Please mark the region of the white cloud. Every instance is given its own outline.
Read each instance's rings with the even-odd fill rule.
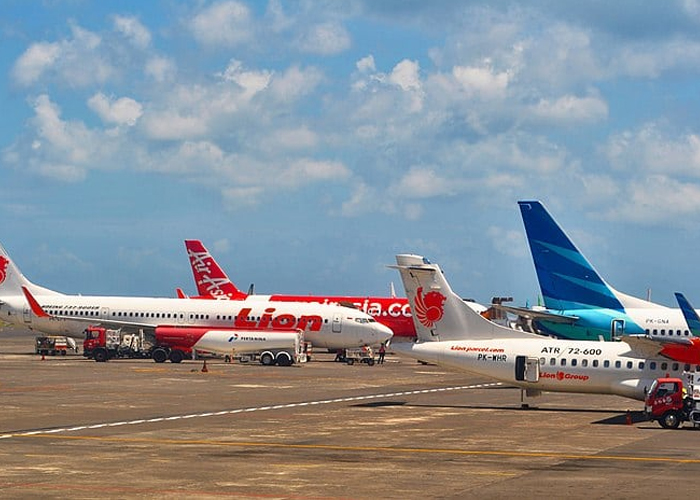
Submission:
[[[606,119],[608,115],[608,108],[607,104],[603,99],[594,96],[584,97],[580,97],[569,95],[565,95],[553,101],[546,99],[541,99],[535,106],[531,107],[531,111],[535,117],[549,121],[568,124],[587,122],[591,123]]]
[[[452,181],[441,176],[431,168],[424,168],[415,166],[410,168],[409,172],[402,176],[396,185],[389,189],[396,198],[429,198],[443,196],[447,196],[455,194],[455,188]]]
[[[282,169],[273,181],[274,183],[286,186],[298,186],[323,180],[334,181],[342,181],[350,177],[350,171],[341,162],[333,161],[320,161],[306,158],[294,161],[291,165]]]
[[[487,231],[487,235],[491,242],[491,247],[501,254],[512,257],[523,258],[528,255],[527,243],[524,235],[522,231],[509,230],[498,226],[490,226]]]
[[[233,82],[243,89],[243,97],[247,100],[268,87],[273,74],[271,71],[244,71],[242,63],[236,60],[231,60],[229,64],[221,76],[224,81]]]
[[[42,147],[50,147],[59,152],[67,159],[73,162],[83,163],[90,157],[89,148],[92,142],[89,130],[80,122],[69,123],[62,120],[60,116],[61,110],[57,105],[51,102],[47,95],[41,95],[35,100],[34,105],[35,116],[32,120],[38,135],[42,140]]]
[[[22,85],[28,85],[34,82],[41,77],[44,72],[54,64],[61,51],[59,44],[55,43],[47,43],[39,42],[31,45],[20,57],[15,64],[12,73],[15,80]]]
[[[416,91],[421,89],[420,74],[419,76],[420,67],[417,62],[404,59],[395,66],[389,76],[389,81],[398,86],[405,91]]]
[[[87,175],[86,169],[75,165],[62,165],[56,164],[44,163],[39,166],[39,173],[48,178],[59,181],[73,183],[84,181]]]
[[[252,36],[251,26],[252,26],[251,12],[245,4],[235,1],[221,1],[213,4],[203,10],[192,19],[190,26],[195,38],[200,42],[206,45],[233,47],[249,40]]]
[[[83,87],[96,83],[103,83],[113,78],[118,72],[116,66],[110,62],[110,58],[106,53],[99,35],[72,24],[71,29],[72,38],[53,43],[34,43],[18,59],[13,68],[13,76],[16,82],[22,85],[30,85],[36,83],[42,78],[51,76],[73,87]]]
[[[305,126],[300,128],[280,130],[273,132],[270,137],[266,142],[269,146],[264,149],[280,148],[287,149],[307,149],[315,147],[318,143],[318,135]]]
[[[369,55],[356,62],[356,67],[360,72],[365,73],[375,72],[376,68],[374,59],[373,55]]]
[[[292,66],[281,74],[276,74],[271,83],[270,88],[272,93],[278,101],[289,102],[293,102],[304,96],[313,92],[323,79],[323,75],[318,69],[311,67],[303,69],[297,66]]]
[[[135,17],[121,16],[114,16],[114,25],[115,29],[127,38],[138,48],[144,49],[150,45],[151,41],[151,35],[148,29]]]
[[[207,121],[206,117],[191,115],[184,115],[177,111],[173,110],[165,110],[165,111],[149,113],[143,117],[143,125],[150,138],[161,140],[187,140],[205,136],[208,130]]]
[[[609,161],[615,168],[626,170],[668,174],[672,173],[700,177],[700,135],[691,133],[682,134],[674,138],[668,133],[664,132],[662,124],[648,123],[633,131],[627,131],[611,136],[605,148],[605,153]]]
[[[159,84],[174,79],[176,72],[176,66],[172,59],[165,57],[156,56],[151,58],[147,61],[144,69],[146,74]]]
[[[102,93],[97,93],[88,100],[88,106],[99,115],[103,122],[116,124],[134,126],[143,113],[142,105],[131,98],[125,97],[117,99],[110,99]]]
[[[623,196],[617,198],[619,205],[611,210],[608,215],[614,220],[619,220],[638,223],[646,225],[654,224],[674,219],[679,219],[689,216],[700,216],[700,184],[683,182],[664,175],[651,175],[633,179],[626,188]]]
[[[609,70],[612,76],[622,75],[634,77],[656,79],[669,70],[682,69],[693,71],[700,65],[700,42],[682,37],[672,39],[637,42],[623,45],[620,49],[612,53]]]
[[[477,96],[489,98],[496,97],[502,97],[507,89],[509,81],[509,75],[505,72],[495,73],[492,68],[487,65],[484,67],[469,67],[457,66],[453,67],[452,74],[461,87],[468,96]]]
[[[335,22],[326,22],[309,27],[307,32],[302,35],[298,43],[300,50],[310,53],[324,55],[333,55],[347,50],[351,44],[351,39],[349,34],[343,26]]]

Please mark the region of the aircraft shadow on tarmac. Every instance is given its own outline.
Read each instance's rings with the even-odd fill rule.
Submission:
[[[630,422],[628,422],[627,412],[621,413],[617,410],[595,409],[555,408],[541,408],[530,406],[526,407],[516,406],[491,406],[469,405],[441,405],[419,404],[410,404],[405,401],[375,401],[371,402],[357,404],[352,406],[364,408],[374,408],[398,406],[403,406],[415,408],[444,408],[474,410],[497,410],[501,412],[507,411],[520,412],[556,413],[603,414],[618,413],[617,415],[592,422],[593,424],[612,425],[625,425],[649,422],[642,411],[630,411]]]

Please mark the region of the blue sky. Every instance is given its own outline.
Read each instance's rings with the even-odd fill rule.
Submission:
[[[650,287],[654,300],[671,305],[676,290],[700,304],[700,273],[695,271],[700,208],[700,0],[653,2],[487,1],[260,1],[1,1],[0,209],[1,241],[31,280],[68,293],[172,296],[177,285],[194,291],[182,239],[201,238],[242,288],[254,281],[258,292],[386,294],[392,281],[400,291],[399,275],[385,267],[398,252],[420,253],[441,264],[456,291],[485,303],[494,295],[513,295],[518,303],[536,300],[538,289],[516,201],[540,198],[605,278],[619,290],[642,297]]]

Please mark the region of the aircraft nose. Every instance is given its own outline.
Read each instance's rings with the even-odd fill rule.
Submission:
[[[388,327],[380,323],[376,323],[375,328],[376,334],[379,342],[382,343],[389,341],[393,336],[393,331]]]

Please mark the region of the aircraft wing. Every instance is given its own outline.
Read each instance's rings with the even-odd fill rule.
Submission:
[[[579,318],[576,316],[552,313],[546,310],[535,310],[527,308],[500,304],[492,304],[491,307],[532,320],[544,320],[556,323],[574,324]]]
[[[95,318],[89,318],[69,316],[58,316],[52,315],[46,312],[27,288],[23,286],[22,287],[23,292],[29,304],[33,314],[41,318],[52,318],[75,321],[82,322],[89,326],[99,324],[99,325],[119,327],[148,328],[154,328],[153,324],[134,322],[130,322],[114,320],[103,320]]]

